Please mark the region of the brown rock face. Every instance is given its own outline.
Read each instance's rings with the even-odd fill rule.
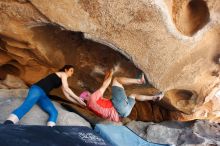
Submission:
[[[132,1],[134,0],[93,1],[45,0],[34,0],[30,1],[22,0],[0,0],[0,79],[5,79],[7,74],[12,74],[22,79],[26,84],[30,85],[49,73],[56,70],[65,64],[74,64],[76,67],[76,72],[74,77],[71,81],[71,87],[78,93],[86,88],[92,91],[99,87],[103,78],[103,73],[114,65],[120,64],[118,75],[134,77],[140,69],[144,71],[150,83],[156,88],[160,90],[166,91],[166,96],[160,104],[161,108],[154,104],[150,103],[138,103],[131,114],[131,118],[145,120],[143,121],[152,120],[159,121],[167,118],[183,120],[189,120],[197,118],[210,118],[200,113],[205,106],[202,102],[220,82],[219,77],[219,69],[220,27],[219,23],[220,11],[220,1],[216,0],[209,1],[199,0],[176,0],[170,1],[150,0]],[[210,104],[208,113],[211,114],[213,110],[218,111],[219,106]],[[177,114],[176,111],[178,111],[191,115]],[[218,118],[220,114],[213,114],[213,118]],[[149,94],[155,93],[156,90],[147,92]],[[137,87],[128,87],[129,91]],[[213,100],[220,100],[213,97]]]
[[[172,14],[173,20],[178,30],[184,34],[187,35],[191,36],[192,35],[204,26],[209,20],[209,16],[210,16],[208,7],[205,1],[203,0],[174,0],[172,6]]]
[[[6,88],[13,89],[24,89],[28,88],[23,81],[19,78],[9,74],[7,74],[6,79],[1,82],[0,83],[1,85],[0,86],[3,85],[1,86],[6,86]]]

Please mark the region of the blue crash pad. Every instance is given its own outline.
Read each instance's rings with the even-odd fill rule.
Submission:
[[[167,145],[157,144],[151,143],[143,139],[137,135],[129,129],[127,127],[123,126],[116,126],[110,125],[96,124],[95,129],[95,131],[99,134],[113,146],[169,146]]]
[[[44,126],[14,125],[1,125],[0,123],[0,146],[111,146],[106,141],[91,129],[87,127],[79,126],[55,126],[51,128],[51,127]]]

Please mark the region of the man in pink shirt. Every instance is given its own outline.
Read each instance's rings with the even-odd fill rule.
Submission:
[[[141,79],[137,79],[122,77],[115,77],[112,84],[112,99],[107,99],[102,97],[107,88],[110,84],[112,79],[113,73],[112,69],[108,75],[107,74],[104,81],[101,87],[93,93],[92,94],[88,91],[84,91],[80,96],[81,99],[86,101],[87,103],[87,107],[101,117],[107,119],[117,122],[119,122],[120,117],[127,117],[130,113],[135,104],[135,99],[140,101],[151,100],[161,100],[163,97],[163,93],[153,96],[140,95],[136,94],[131,94],[128,98],[126,95],[123,85],[138,84],[144,84],[145,82],[144,76],[143,73]]]

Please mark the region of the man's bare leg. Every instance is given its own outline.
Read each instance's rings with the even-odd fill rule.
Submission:
[[[120,87],[124,89],[123,85],[139,84],[144,84],[145,82],[144,75],[143,73],[141,79],[128,78],[124,77],[116,77],[114,78],[112,86],[116,86]],[[132,94],[128,97],[135,99],[139,101],[143,101],[152,100],[156,101],[157,100],[161,100],[163,98],[164,94],[165,93],[162,93],[158,95],[149,96],[151,95],[142,95],[136,94]]]
[[[164,94],[162,93],[158,95],[149,96],[151,95],[142,95],[136,94],[132,94],[128,97],[135,99],[139,101],[147,101],[151,100],[156,101],[157,99],[160,100],[164,97]]]
[[[117,86],[123,88],[124,88],[123,85],[139,84],[143,84],[145,82],[144,75],[142,75],[141,79],[130,78],[124,77],[116,77],[114,78],[112,86]]]

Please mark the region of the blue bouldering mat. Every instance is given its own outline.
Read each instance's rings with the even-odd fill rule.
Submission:
[[[42,126],[20,125],[1,125],[0,123],[0,146],[109,146],[108,142],[107,142],[90,128],[81,126],[56,126],[52,127]]]
[[[116,126],[110,125],[96,124],[95,129],[95,131],[99,134],[113,146],[169,146],[167,145],[157,144],[151,143],[143,139],[137,135],[132,131],[126,127],[124,126]]]

